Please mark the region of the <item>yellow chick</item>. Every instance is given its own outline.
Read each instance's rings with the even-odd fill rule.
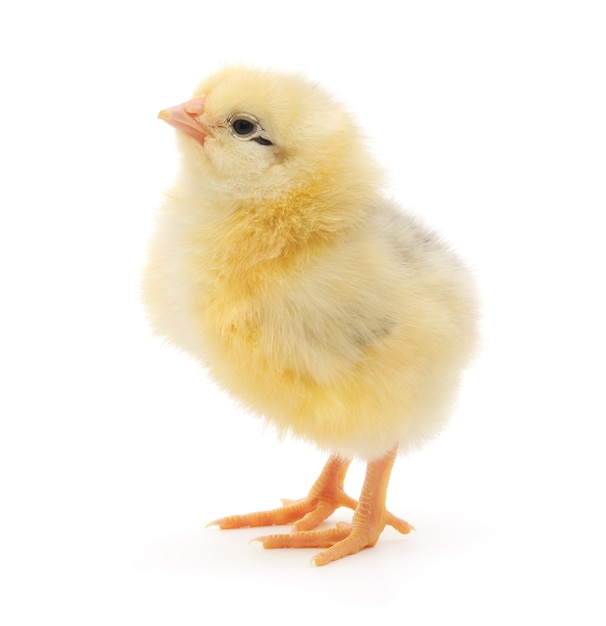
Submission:
[[[468,271],[441,239],[381,194],[382,176],[350,114],[323,89],[299,75],[238,66],[225,68],[204,81],[189,102],[162,111],[158,117],[178,129],[182,162],[179,176],[159,214],[143,282],[143,295],[154,331],[199,360],[219,384],[282,433],[288,433],[314,443],[331,456],[308,496],[274,510],[222,518],[212,523],[224,528],[294,523],[293,533],[259,537],[265,547],[326,547],[312,561],[319,566],[374,545],[387,524],[406,534],[413,527],[385,509],[386,492],[395,455],[425,442],[441,430],[474,344],[476,308],[473,285]],[[346,495],[342,484],[352,457],[369,462],[359,502]],[[352,523],[325,530],[313,530],[341,505],[354,510]]]

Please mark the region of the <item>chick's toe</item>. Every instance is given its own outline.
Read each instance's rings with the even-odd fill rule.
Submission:
[[[283,500],[283,506],[272,510],[229,516],[211,522],[208,526],[218,526],[222,529],[269,526],[293,523],[293,532],[289,534],[277,534],[257,538],[252,541],[261,541],[265,548],[296,547],[329,547],[347,538],[355,527],[354,538],[347,541],[349,547],[360,544],[353,553],[368,545],[366,536],[376,536],[375,543],[385,525],[389,525],[405,535],[415,528],[385,509],[384,497],[381,505],[381,493],[386,492],[394,452],[374,464],[370,464],[361,498],[362,505],[344,492],[344,482],[351,460],[335,455],[331,456],[307,496],[297,500]],[[340,507],[346,507],[355,511],[353,525],[340,523],[334,528],[311,532]],[[375,519],[381,526],[380,531],[375,523]],[[333,553],[342,551],[343,547]]]
[[[390,476],[396,453],[396,449],[374,462],[369,462],[362,492],[354,513],[352,524],[340,523],[333,528],[313,531],[300,531],[289,534],[276,534],[255,538],[266,548],[329,548],[313,557],[312,563],[319,566],[324,565],[349,555],[354,554],[365,548],[374,546],[386,525],[391,525],[404,535],[414,529],[411,525],[389,513],[385,507],[385,499]]]
[[[279,525],[294,523],[294,531],[310,530],[316,527],[337,509],[344,506],[355,510],[358,503],[344,492],[344,481],[347,470],[351,461],[335,455],[330,457],[323,470],[306,497],[296,500],[283,500],[283,506],[272,510],[240,515],[229,516],[215,521],[210,524],[218,526],[222,529]]]

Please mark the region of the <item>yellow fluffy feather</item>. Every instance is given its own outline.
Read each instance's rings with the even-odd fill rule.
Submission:
[[[459,377],[471,354],[475,333],[475,295],[468,271],[440,238],[383,196],[381,170],[367,151],[363,138],[350,114],[321,88],[301,76],[241,67],[224,68],[202,84],[189,102],[164,112],[162,117],[178,128],[182,162],[179,177],[160,211],[144,277],[144,299],[155,331],[198,359],[218,383],[279,430],[308,440],[340,459],[355,457],[372,462],[419,444],[436,434],[443,424],[456,391]]]

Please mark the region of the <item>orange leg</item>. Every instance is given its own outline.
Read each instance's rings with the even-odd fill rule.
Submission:
[[[350,461],[336,455],[330,457],[321,474],[306,497],[295,501],[283,500],[283,506],[277,509],[227,517],[213,521],[208,526],[216,525],[223,529],[277,525],[293,523],[293,532],[289,534],[278,534],[258,538],[265,548],[296,547],[325,547],[330,549],[315,556],[313,562],[318,565],[322,565],[375,544],[386,525],[390,525],[403,534],[409,533],[413,528],[409,523],[395,516],[385,509],[386,492],[396,453],[395,449],[382,458],[368,463],[364,486],[358,503],[344,492],[344,480]],[[341,505],[355,510],[352,524],[339,523],[335,528],[311,532]]]
[[[336,455],[330,457],[321,474],[306,497],[298,500],[282,500],[284,506],[277,509],[241,515],[236,515],[223,518],[211,522],[209,526],[216,525],[223,529],[277,525],[294,523],[294,530],[299,531],[309,530],[316,527],[339,507],[344,506],[355,510],[358,503],[344,492],[344,480],[350,461]]]
[[[358,552],[364,548],[374,546],[387,523],[393,526],[400,532],[407,535],[414,527],[389,513],[385,507],[386,494],[392,467],[395,459],[396,448],[389,453],[377,460],[368,463],[366,475],[361,495],[353,516],[352,524],[339,524],[333,529],[314,531],[305,531],[298,529],[290,534],[271,535],[258,538],[265,548],[282,548],[327,547],[328,549],[317,554],[311,561],[317,565],[324,565],[333,561]]]

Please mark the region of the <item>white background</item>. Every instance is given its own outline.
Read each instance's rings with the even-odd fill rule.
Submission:
[[[405,624],[474,624],[605,623],[604,375],[605,371],[604,230],[606,154],[605,21],[600,2],[469,2],[303,2],[106,2],[95,4],[58,1],[3,8],[0,23],[2,74],[0,106],[2,176],[0,205],[1,303],[0,563],[2,624],[131,624],[281,623],[349,623],[386,618]],[[319,569],[308,565],[314,551],[268,551],[248,542],[259,530],[223,531],[204,528],[215,517],[278,505],[278,497],[304,496],[325,460],[312,447],[293,441],[280,442],[208,382],[199,366],[150,336],[138,298],[138,283],[153,214],[178,165],[173,130],[155,119],[159,109],[185,100],[203,77],[230,60],[305,72],[325,85],[354,110],[391,177],[391,193],[443,233],[476,270],[483,302],[483,350],[468,373],[452,424],[430,447],[396,463],[388,497],[389,508],[415,525],[418,531],[405,538],[388,529],[376,548]],[[354,465],[346,486],[354,497],[360,488],[363,467]]]

